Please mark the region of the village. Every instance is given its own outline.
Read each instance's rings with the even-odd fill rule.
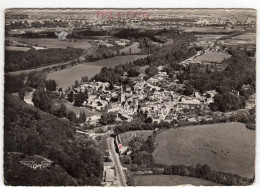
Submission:
[[[184,88],[183,84],[179,84],[176,76],[178,72],[177,70],[174,79],[170,79],[165,71],[163,66],[158,66],[158,74],[150,78],[146,82],[143,78],[144,74],[141,74],[133,79],[134,87],[119,85],[114,85],[112,90],[109,83],[97,82],[94,81],[80,85],[74,88],[73,92],[76,93],[88,91],[88,100],[83,102],[83,107],[90,109],[91,111],[104,112],[110,113],[114,111],[117,115],[116,121],[124,121],[131,122],[136,115],[140,114],[144,114],[154,123],[159,123],[163,121],[171,122],[174,120],[178,121],[183,120],[187,120],[190,122],[196,122],[200,121],[204,118],[208,119],[210,117],[202,117],[194,113],[194,109],[199,109],[200,111],[208,109],[208,105],[213,102],[213,98],[217,92],[213,90],[205,92],[201,95],[199,92],[195,92],[190,96],[186,96],[173,91],[173,88]],[[86,124],[96,125],[100,119],[102,115],[95,115],[87,118]]]

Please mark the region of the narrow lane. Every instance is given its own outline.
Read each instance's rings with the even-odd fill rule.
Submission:
[[[127,186],[126,181],[125,175],[123,171],[123,168],[120,161],[119,156],[115,151],[114,138],[110,137],[108,139],[109,148],[111,155],[112,160],[115,166],[117,177],[117,178],[119,182],[119,186]]]

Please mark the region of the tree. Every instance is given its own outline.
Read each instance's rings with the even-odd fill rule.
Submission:
[[[61,105],[60,103],[59,117],[66,117],[67,115],[67,111],[66,106],[63,102]]]
[[[86,122],[86,115],[84,111],[83,110],[82,117],[82,122]]]
[[[88,80],[88,76],[84,76],[83,78],[82,76],[82,81],[84,82],[88,82],[89,78]]]
[[[75,82],[75,87],[78,87],[79,85],[79,81],[77,79]]]
[[[85,100],[89,99],[88,98],[88,90],[86,89],[85,88],[84,95]]]
[[[75,123],[76,121],[76,114],[72,111],[70,111],[67,116],[67,117],[69,120],[70,121]]]
[[[71,91],[68,96],[68,100],[69,102],[73,102],[75,99],[74,93],[75,92]]]
[[[47,76],[47,74],[43,73],[35,72],[31,72],[33,73],[29,73],[26,85],[28,85],[30,87],[36,88],[41,87],[42,89],[45,85],[45,83]]]
[[[129,71],[128,69],[128,73],[127,71],[129,77],[135,77],[139,75],[141,73],[136,69],[138,68],[133,67],[132,68],[131,67]]]
[[[106,125],[115,123],[117,115],[115,114],[117,113],[111,112],[107,113],[105,113],[101,115],[100,123],[103,125]]]
[[[82,105],[85,100],[85,95],[80,89],[80,92],[76,95],[75,99],[74,106],[82,106]]]
[[[54,80],[50,80],[46,81],[45,85],[47,90],[54,91],[56,90],[56,81]]]
[[[192,85],[188,84],[183,92],[185,95],[189,96],[193,94],[194,92],[194,87]]]
[[[149,67],[145,69],[145,73],[147,74],[149,78],[157,74],[158,72],[158,70],[156,66],[149,66]]]

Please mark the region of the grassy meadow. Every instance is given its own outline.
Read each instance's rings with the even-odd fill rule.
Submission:
[[[100,71],[104,66],[109,67],[113,67],[117,65],[121,64],[137,59],[146,57],[148,55],[131,55],[127,56],[118,56],[106,59],[100,60],[93,62],[82,63],[72,67],[58,71],[48,74],[47,79],[54,79],[58,83],[58,87],[60,88],[66,89],[74,84],[76,80],[80,81],[83,76],[87,76],[91,78],[95,75],[100,72]]]
[[[207,53],[197,57],[196,60],[199,61],[215,62],[221,63],[222,61],[231,57],[231,55],[224,53],[212,52],[208,52],[210,53]]]
[[[235,122],[227,123],[206,125],[185,127],[186,128],[171,129],[163,132],[158,135],[156,139],[158,145],[154,153],[153,153],[156,164],[177,165],[195,166],[198,164],[206,164],[210,166],[212,170],[236,174],[240,175],[240,176],[252,178],[254,176],[255,156],[255,132],[246,128],[244,124]]]
[[[174,175],[141,175],[137,176],[133,176],[134,186],[168,186],[187,185],[187,184],[197,186],[201,186],[199,185],[206,186],[218,186],[219,184],[206,180],[193,177],[182,176]]]

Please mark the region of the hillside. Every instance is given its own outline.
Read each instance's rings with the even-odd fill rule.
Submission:
[[[97,150],[93,143],[85,138],[76,137],[74,127],[67,119],[60,119],[39,110],[34,107],[28,105],[14,96],[6,94],[4,102],[4,171],[4,177],[7,184],[14,185],[46,185],[46,181],[50,185],[100,185],[103,165],[102,156],[99,150]],[[41,170],[39,169],[33,170],[19,162],[21,156],[14,156],[14,154],[10,154],[10,152],[21,152],[23,157],[38,155],[53,161],[51,165]],[[34,177],[32,178],[20,178],[22,177]]]

